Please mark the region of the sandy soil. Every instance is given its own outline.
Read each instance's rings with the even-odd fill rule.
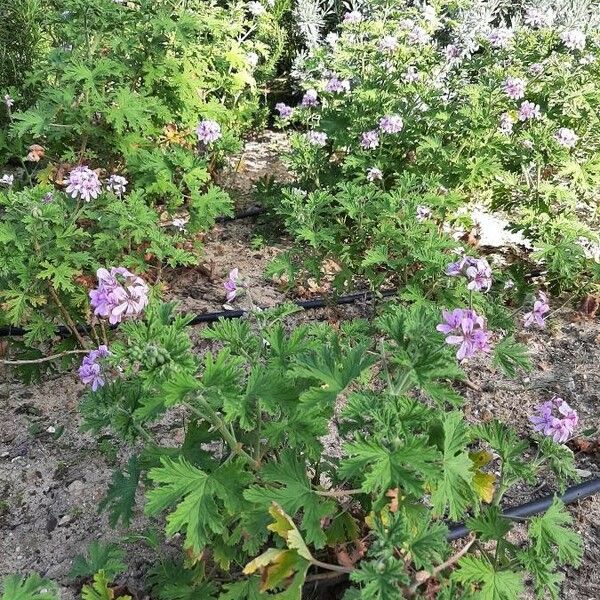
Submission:
[[[83,388],[73,373],[46,379],[30,386],[20,383],[6,370],[0,371],[0,576],[13,572],[26,573],[34,570],[59,582],[64,600],[75,600],[79,586],[67,577],[73,558],[86,549],[91,541],[116,539],[127,532],[109,528],[105,514],[98,514],[98,505],[105,493],[114,467],[125,460],[108,440],[102,451],[91,436],[81,432],[78,404]],[[501,376],[484,360],[469,367],[469,378],[481,391],[467,387],[462,390],[467,400],[467,417],[474,422],[496,418],[510,423],[526,435],[529,430],[527,418],[535,405],[557,393],[579,411],[583,428],[598,426],[598,410],[600,383],[600,322],[582,320],[575,311],[565,310],[553,314],[547,331],[524,333],[536,368],[530,376],[511,381]],[[266,306],[278,303],[285,297],[282,291],[264,281],[262,273],[269,260],[286,246],[286,241],[254,251],[251,246],[256,219],[219,224],[207,237],[204,264],[212,267],[212,279],[204,269],[187,269],[168,279],[170,296],[179,299],[184,309],[196,312],[221,310],[223,301],[222,280],[229,270],[238,265],[256,292],[255,302]],[[569,508],[586,543],[584,559],[580,570],[567,570],[561,598],[600,599],[600,549],[600,497],[593,497]],[[228,184],[239,194],[240,206],[247,206],[251,181],[270,172],[287,178],[279,157],[286,141],[279,133],[248,143],[244,156],[245,169],[229,176]],[[140,543],[128,544],[128,575],[122,580],[134,590],[142,590],[144,573],[153,557]],[[350,307],[321,309],[291,317],[293,323],[308,320],[337,320],[369,315],[372,307],[361,303]],[[600,454],[577,452],[577,462],[584,479],[600,476]],[[552,493],[551,481],[536,490],[521,488],[506,497],[507,506]],[[133,523],[134,532],[153,525],[138,512]],[[157,433],[169,434],[167,426],[158,426]],[[199,338],[199,327],[192,331],[193,339]],[[61,436],[47,432],[62,430]],[[143,504],[140,492],[139,512]]]

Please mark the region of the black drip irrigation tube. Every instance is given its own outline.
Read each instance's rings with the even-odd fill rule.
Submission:
[[[267,212],[265,208],[257,206],[251,207],[241,212],[231,216],[220,216],[215,219],[215,223],[221,223],[234,221],[252,217],[258,216]]]
[[[376,297],[386,298],[394,296],[397,292],[396,288],[389,290],[385,290],[376,295],[367,291],[351,293],[337,298],[326,298],[322,297],[311,300],[301,301],[292,301],[297,307],[307,310],[351,304],[361,301],[367,301]],[[228,310],[198,314],[193,317],[189,324],[190,326],[202,323],[208,323],[215,322],[222,318],[229,319],[241,318],[250,312],[241,308],[240,310]],[[0,337],[19,336],[25,335],[27,330],[23,328],[10,326],[0,328]],[[56,333],[62,337],[68,337],[72,332],[65,326],[60,326],[56,329]],[[78,331],[85,334],[88,331],[86,327],[79,325]],[[262,311],[275,308],[282,305],[276,305],[273,307],[261,307]],[[117,325],[112,325],[111,329],[117,328]]]
[[[522,519],[536,515],[548,509],[554,500],[554,495],[543,497],[515,507],[503,511],[502,515],[509,519]],[[566,505],[571,504],[579,500],[584,499],[600,492],[600,478],[595,478],[571,487],[566,490],[559,498]],[[447,537],[448,541],[456,540],[464,537],[468,535],[470,531],[462,522],[458,524],[449,524],[449,531]]]

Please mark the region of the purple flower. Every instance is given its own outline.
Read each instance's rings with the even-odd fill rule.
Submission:
[[[514,37],[514,30],[504,27],[500,27],[498,28],[493,28],[487,37],[487,38],[493,48],[505,48]]]
[[[540,106],[529,101],[523,101],[520,106],[518,112],[518,117],[520,121],[525,121],[540,118],[541,116]]]
[[[81,365],[78,370],[79,377],[84,384],[91,385],[93,391],[96,391],[100,387],[102,387],[105,383],[102,366],[98,361],[110,354],[106,345],[101,345],[95,350],[90,351],[84,358]]]
[[[149,290],[143,279],[133,274],[123,267],[114,267],[109,270],[102,268],[97,270],[98,287],[89,292],[92,307],[96,316],[107,318],[111,324],[119,323],[123,318],[136,316],[141,313],[148,303],[148,296]]]
[[[326,145],[328,138],[327,134],[325,132],[313,131],[309,131],[306,135],[307,141],[312,145],[322,147]]]
[[[275,105],[275,111],[276,109],[279,113],[280,118],[284,119],[288,119],[292,115],[293,111],[293,108],[285,104],[285,103],[280,102]]]
[[[373,149],[379,147],[379,136],[377,130],[371,130],[361,134],[361,139],[360,144],[363,149]]]
[[[427,44],[430,40],[430,36],[427,31],[423,28],[417,25],[413,27],[408,36],[408,40],[410,44],[423,45]]]
[[[418,81],[419,77],[418,71],[416,67],[412,66],[409,66],[403,76],[403,80],[407,83],[413,83],[417,81]]]
[[[526,81],[521,78],[508,77],[503,84],[503,89],[507,96],[511,99],[516,100],[521,98],[524,96],[526,87]]]
[[[515,121],[513,117],[507,112],[504,112],[501,116],[498,130],[505,135],[511,135]]]
[[[544,67],[542,63],[534,63],[530,66],[529,71],[529,73],[534,76],[538,76],[542,74],[544,70]]]
[[[343,18],[343,22],[345,23],[354,24],[359,23],[361,22],[363,18],[362,14],[358,11],[352,11],[346,13]]]
[[[572,129],[563,127],[558,129],[554,136],[557,142],[562,146],[568,148],[573,148],[576,144],[579,138]]]
[[[212,143],[219,139],[222,135],[219,123],[213,120],[201,120],[197,126],[196,130],[197,136],[199,141],[207,145]]]
[[[53,202],[54,198],[53,192],[49,191],[51,192],[47,192],[42,198],[42,203],[47,204]]]
[[[386,115],[379,120],[379,129],[385,133],[392,134],[400,132],[403,128],[403,122],[402,118],[398,115]]]
[[[492,283],[492,272],[489,264],[486,259],[477,259],[465,268],[465,275],[469,281],[467,288],[471,290],[482,291],[489,291]]]
[[[422,222],[428,219],[431,215],[431,209],[428,207],[423,205],[419,205],[416,209],[416,219],[418,222]]]
[[[109,177],[106,184],[107,190],[112,192],[119,197],[121,197],[125,194],[128,181],[125,177],[118,175],[114,174]]]
[[[534,431],[553,438],[556,443],[564,443],[573,435],[577,427],[579,419],[576,411],[570,407],[568,403],[559,397],[555,397],[538,406],[538,415],[532,415],[529,419],[534,426]]]
[[[524,315],[524,327],[530,327],[535,326],[540,329],[545,327],[545,316],[550,310],[547,297],[543,292],[539,292],[538,299],[536,299],[532,310]]]
[[[332,93],[342,93],[350,91],[350,81],[346,79],[341,80],[335,75],[329,79],[325,86],[325,91]]]
[[[445,270],[446,275],[454,277],[461,275],[465,276],[469,281],[467,286],[469,290],[486,291],[490,289],[492,282],[492,272],[489,264],[486,259],[479,259],[468,256],[464,256],[459,261],[449,264]]]
[[[446,310],[442,311],[444,322],[440,324],[436,327],[437,330],[447,336],[445,341],[449,344],[459,346],[456,356],[459,361],[462,361],[472,357],[477,352],[489,352],[490,348],[490,334],[485,328],[485,323],[484,318],[471,309],[456,309],[450,312]]]
[[[552,27],[556,16],[554,10],[550,7],[541,8],[541,7],[530,6],[526,10],[524,18],[524,22],[531,27],[541,28],[542,27]]]
[[[318,106],[318,92],[314,89],[308,89],[304,94],[301,103],[301,107],[314,107]]]
[[[392,53],[396,51],[398,47],[398,39],[394,36],[389,35],[384,37],[380,40],[378,47],[380,51],[387,53]]]
[[[226,293],[226,301],[230,302],[234,300],[236,296],[238,287],[239,272],[239,268],[234,268],[229,274],[228,279],[224,282],[224,286]]]
[[[367,170],[367,180],[371,182],[382,180],[383,176],[383,175],[382,171],[378,168],[376,167],[372,167]]]
[[[452,60],[460,58],[461,54],[461,49],[457,45],[453,44],[448,44],[444,49],[444,54],[447,60]]]
[[[97,173],[86,166],[80,166],[73,169],[70,173],[67,181],[68,185],[66,191],[73,198],[80,198],[87,202],[98,197],[101,191],[101,184],[99,179]]]
[[[560,37],[565,46],[570,50],[578,50],[582,51],[585,47],[586,41],[586,35],[582,31],[574,29],[575,30],[568,30],[561,33]]]
[[[14,100],[9,94],[5,94],[7,95],[4,95],[4,102],[8,109],[10,109],[14,104]]]

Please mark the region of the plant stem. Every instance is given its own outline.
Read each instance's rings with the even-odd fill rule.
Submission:
[[[70,330],[76,338],[81,347],[85,349],[86,344],[83,338],[79,332],[76,325],[70,315],[66,308],[65,308],[52,285],[50,285],[49,288],[50,295],[57,306],[67,325]]]
[[[360,489],[351,489],[347,490],[343,489],[339,489],[335,490],[324,490],[326,491],[315,490],[316,494],[324,497],[328,497],[337,498],[352,495],[361,494],[365,494],[364,490]]]
[[[322,562],[313,558],[311,561],[311,565],[318,567],[331,571],[334,571],[340,573],[351,573],[356,569],[349,567],[345,567],[338,565],[327,563]]]
[[[66,351],[56,354],[36,359],[18,360],[0,360],[0,364],[13,365],[17,365],[36,364],[51,361],[62,357],[67,355],[80,354],[86,354],[88,350],[79,349],[77,350],[72,350]]]
[[[202,405],[203,412],[188,402],[182,403],[197,416],[202,419],[207,420],[212,424],[214,428],[218,430],[222,437],[234,453],[240,456],[250,463],[254,469],[259,468],[259,462],[255,459],[243,449],[241,444],[237,440],[233,432],[229,430],[226,424],[213,408],[201,397],[196,398]]]

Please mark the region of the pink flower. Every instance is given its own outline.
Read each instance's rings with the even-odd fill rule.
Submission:
[[[381,131],[388,134],[392,134],[400,132],[403,128],[403,122],[402,118],[398,115],[392,114],[394,115],[387,115],[383,117],[379,120],[379,127]]]
[[[540,106],[531,102],[527,101],[523,101],[520,106],[518,113],[518,117],[520,121],[524,121],[541,118]]]
[[[509,135],[512,133],[515,120],[508,112],[504,112],[501,116],[498,130],[505,135]]]
[[[572,129],[563,127],[558,129],[554,136],[557,142],[562,146],[566,148],[573,148],[576,144],[579,138]]]
[[[341,80],[336,76],[332,76],[328,81],[325,86],[325,91],[332,93],[342,93],[350,91],[350,81],[346,79]]]
[[[371,182],[373,182],[377,180],[382,180],[383,176],[383,175],[382,171],[378,168],[376,167],[372,167],[368,169],[367,174],[367,180]]]
[[[538,415],[532,415],[529,419],[534,426],[534,431],[553,438],[556,443],[565,443],[574,433],[577,427],[579,419],[576,411],[569,406],[570,405],[561,398],[556,397],[538,406]]]
[[[285,104],[285,103],[280,102],[275,105],[275,108],[279,113],[280,118],[284,119],[288,119],[292,115],[293,111],[293,108]]]
[[[398,39],[394,36],[389,35],[382,38],[378,46],[380,51],[387,53],[392,53],[396,51],[398,47]]]
[[[505,27],[493,28],[487,37],[487,38],[493,48],[505,48],[513,38],[514,34],[513,30]]]
[[[581,51],[585,48],[586,42],[586,35],[582,31],[574,29],[575,30],[568,30],[561,33],[560,37],[565,46],[570,50],[577,50]]]
[[[108,318],[110,324],[121,322],[123,318],[136,316],[141,313],[148,303],[149,290],[144,280],[122,267],[114,267],[109,270],[102,268],[97,270],[98,287],[89,292],[92,307],[95,315],[104,318]]]
[[[97,361],[111,354],[110,353],[106,345],[100,345],[96,350],[92,350],[84,358],[81,365],[78,370],[79,377],[84,384],[91,385],[93,391],[96,391],[97,389],[105,384],[102,365]]]
[[[361,138],[360,145],[363,149],[376,149],[379,145],[379,136],[377,130],[371,130],[361,134]]]
[[[222,135],[219,123],[213,120],[203,120],[197,125],[196,132],[199,141],[206,145],[210,144],[218,140]]]
[[[87,202],[98,197],[101,191],[101,184],[99,179],[97,173],[86,166],[80,166],[73,169],[68,176],[66,192],[73,198],[80,198]]]
[[[307,141],[312,145],[320,147],[324,147],[326,145],[328,137],[325,132],[313,131],[309,131],[306,135]]]
[[[521,78],[508,77],[503,83],[503,87],[504,91],[509,98],[515,100],[522,98],[525,94],[526,85],[526,81]]]
[[[451,312],[445,310],[442,312],[444,321],[436,327],[436,330],[446,335],[446,343],[459,346],[456,356],[459,361],[463,361],[469,359],[478,352],[490,352],[490,334],[485,328],[485,323],[484,318],[471,309],[456,309]]]
[[[307,107],[315,107],[319,104],[317,99],[318,97],[317,91],[314,89],[308,89],[304,94],[301,102],[301,106],[306,108]]]
[[[545,316],[550,310],[547,297],[543,292],[539,292],[538,297],[534,303],[533,310],[524,315],[524,325],[526,328],[534,326],[541,329],[545,327]]]
[[[363,19],[363,18],[362,14],[358,11],[352,11],[346,13],[343,18],[343,22],[346,23],[351,24],[355,24],[360,23]]]
[[[234,300],[237,294],[239,274],[238,268],[235,268],[231,271],[230,271],[228,279],[224,282],[224,286],[226,293],[226,301],[230,302]]]
[[[484,291],[489,291],[492,283],[492,273],[491,268],[486,259],[479,259],[468,256],[464,256],[459,261],[449,264],[445,270],[446,275],[453,277],[461,275],[465,276],[469,281],[467,287],[471,290]]]

